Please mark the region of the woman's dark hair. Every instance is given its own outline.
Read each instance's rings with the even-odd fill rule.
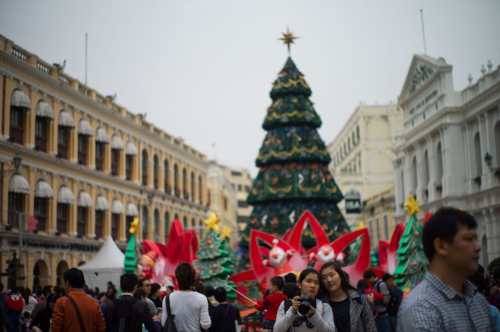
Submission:
[[[296,296],[300,296],[300,291],[296,283],[285,283],[284,287],[283,288],[283,294],[287,296],[289,298],[287,299],[292,299]]]
[[[177,266],[176,271],[175,269],[175,274],[178,284],[180,290],[191,290],[192,286],[194,285],[194,281],[196,276],[196,272],[194,268],[191,264],[185,262]]]
[[[152,283],[151,285],[151,289],[150,296],[154,295],[160,288],[161,290],[161,286],[157,283]]]
[[[428,219],[423,228],[422,237],[423,250],[430,263],[437,252],[434,246],[435,239],[440,239],[450,244],[453,244],[454,238],[461,227],[465,227],[468,229],[477,229],[477,223],[473,216],[467,212],[449,207],[445,207],[438,210],[432,217]]]
[[[32,293],[30,288],[25,288],[24,290],[23,299],[24,297],[25,306],[29,304],[29,299]]]
[[[205,287],[204,286],[202,282],[199,281],[194,284],[194,287],[196,291],[197,292],[201,294],[206,295]]]
[[[220,303],[222,302],[226,302],[227,298],[227,293],[225,289],[226,288],[221,287],[217,287],[219,288],[215,289],[215,293],[214,296],[216,300]]]
[[[173,292],[174,291],[174,287],[172,286],[167,286],[168,290],[169,289]],[[213,288],[213,287],[212,286],[212,288]]]
[[[357,288],[358,290],[361,294],[365,294],[365,290],[369,288],[368,284],[365,279],[360,279],[357,284]]]
[[[339,276],[341,280],[341,288],[347,293],[349,289],[357,291],[357,289],[352,285],[351,284],[348,278],[348,276],[337,263],[333,262],[328,262],[324,264],[323,264],[320,270],[320,280],[322,280],[322,275],[324,270],[328,268],[333,268]],[[326,289],[321,281],[320,285],[321,293],[325,293],[326,295]]]
[[[105,298],[107,298],[111,301],[113,301],[116,297],[115,298],[115,293],[113,291],[109,291],[107,292],[103,295],[107,297]]]
[[[52,317],[53,312],[50,308],[49,303],[55,303],[59,297],[57,294],[53,293],[48,296],[46,303],[46,310],[48,314],[49,317]]]
[[[205,288],[205,293],[207,297],[215,296],[214,295],[214,291],[215,291],[213,286],[209,285],[208,284]],[[172,291],[173,291],[173,287],[171,286],[168,287],[172,287]]]
[[[138,288],[135,293],[134,296],[136,298],[142,300],[143,298],[147,298],[147,294],[145,290],[142,288]]]

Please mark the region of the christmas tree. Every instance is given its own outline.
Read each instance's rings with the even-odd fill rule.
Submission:
[[[408,287],[411,289],[417,285],[424,278],[427,267],[426,258],[423,249],[421,235],[422,237],[422,222],[417,219],[416,215],[419,211],[418,205],[420,201],[415,201],[414,197],[410,195],[408,202],[404,204],[408,209],[408,214],[411,217],[399,243],[400,247],[396,252],[398,255],[397,259],[398,263],[394,274],[396,277],[395,282],[399,284],[402,289]]]
[[[226,277],[233,274],[234,265],[233,260],[230,256],[234,255],[229,245],[230,230],[224,226],[222,235],[218,225],[221,219],[216,217],[215,213],[212,213],[209,219],[205,220],[207,227],[204,237],[200,242],[199,249],[197,256],[198,260],[194,261],[195,268],[200,279],[205,285],[210,285],[215,288],[220,287],[225,287],[228,292],[228,300],[236,300],[236,295],[230,287],[235,287],[234,283],[230,282],[226,285]]]
[[[251,229],[256,229],[280,237],[290,230],[301,215],[308,209],[319,220],[331,241],[349,232],[347,225],[336,204],[344,198],[328,168],[331,159],[327,149],[317,130],[322,123],[309,98],[312,93],[302,74],[297,68],[293,60],[289,57],[273,85],[270,95],[272,103],[268,109],[263,125],[267,133],[255,163],[259,168],[259,172],[247,199],[248,203],[254,206],[249,223],[243,232],[240,247],[248,250]],[[313,232],[308,228],[303,232],[302,243],[306,249],[314,247],[316,243]],[[295,37],[288,32],[283,39],[289,47]],[[241,259],[240,268],[244,268],[247,259]]]
[[[129,231],[131,235],[125,254],[124,267],[123,273],[136,273],[136,265],[137,261],[136,256],[135,234],[137,231],[139,223],[139,219],[135,218],[131,224]]]

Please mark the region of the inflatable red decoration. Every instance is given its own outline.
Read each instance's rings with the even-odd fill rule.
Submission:
[[[397,264],[396,258],[397,258],[396,252],[399,248],[399,243],[405,230],[405,226],[400,223],[396,225],[390,241],[386,240],[379,240],[379,267],[373,269],[379,277],[385,273],[391,274],[395,271]]]

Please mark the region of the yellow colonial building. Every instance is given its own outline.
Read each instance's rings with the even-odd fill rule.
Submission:
[[[207,175],[208,187],[210,195],[210,210],[215,213],[221,219],[219,226],[221,229],[225,226],[231,230],[231,246],[239,242],[239,233],[237,221],[237,199],[236,192],[232,185],[224,175],[223,168],[213,161],[209,162]]]
[[[252,186],[252,180],[248,171],[244,169],[231,168],[223,165],[219,165],[225,177],[229,182],[232,186],[236,194],[237,202],[237,218],[239,231],[243,231],[247,225],[250,221],[250,216],[253,210],[253,206],[249,205],[247,202],[247,198],[249,193]]]
[[[328,147],[332,160],[330,167],[334,177],[345,198],[338,206],[350,226],[356,226],[363,221],[365,226],[369,227],[372,241],[372,246],[377,248],[379,239],[385,238],[385,231],[376,231],[384,228],[384,217],[367,219],[367,214],[364,210],[369,205],[368,214],[373,214],[372,205],[383,196],[386,201],[383,206],[385,210],[394,208],[394,193],[391,199],[386,192],[394,189],[394,176],[392,162],[395,156],[392,150],[395,145],[397,133],[401,131],[403,124],[403,115],[401,109],[398,105],[366,105],[360,104],[353,113],[332,143]],[[390,234],[394,227],[391,213],[386,213],[388,220]]]
[[[180,219],[186,228],[201,229],[208,210],[207,163],[204,155],[145,120],[140,114],[134,114],[116,103],[112,96],[105,96],[66,74],[61,66],[51,65],[0,35],[0,89],[1,93],[0,144],[0,240],[0,269],[5,272],[8,262],[19,249],[19,220],[24,231],[21,250],[24,267],[16,272],[26,277],[25,286],[57,284],[66,269],[78,266],[90,260],[108,236],[112,237],[122,249],[126,246],[129,223],[138,216],[141,224],[137,240],[148,239],[166,244],[170,222],[174,219]],[[27,226],[34,218],[38,221],[37,231],[27,232]],[[23,159],[17,168],[12,158],[17,154]],[[5,275],[0,281],[11,286],[13,281]]]

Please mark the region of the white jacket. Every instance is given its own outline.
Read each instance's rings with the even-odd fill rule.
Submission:
[[[284,310],[284,305],[286,300],[282,302],[278,310],[276,321],[273,330],[275,332],[325,332],[336,332],[332,310],[330,306],[317,299],[316,302],[316,313],[308,319],[315,327],[311,330],[304,321],[299,327],[293,327],[293,322],[297,316],[297,315],[293,313],[292,307],[291,306],[285,314]]]

